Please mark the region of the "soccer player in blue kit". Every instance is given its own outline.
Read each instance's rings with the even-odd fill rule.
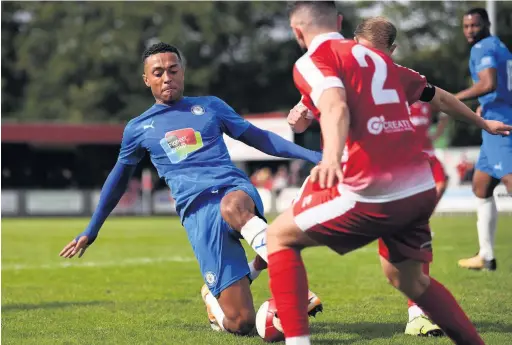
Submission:
[[[281,157],[302,159],[317,163],[321,158],[321,153],[305,149],[271,132],[259,129],[241,117],[229,106],[218,98],[212,96],[196,97],[184,97],[184,67],[181,54],[176,47],[163,43],[157,43],[146,50],[143,55],[144,71],[143,80],[154,96],[156,103],[139,116],[129,121],[125,128],[118,160],[103,186],[99,203],[87,228],[60,251],[61,256],[71,258],[77,254],[81,257],[86,249],[94,242],[102,225],[123,194],[136,167],[147,151],[160,177],[166,181],[176,202],[176,207],[198,261],[205,283],[201,292],[212,328],[243,335],[251,332],[255,323],[255,312],[249,283],[267,266],[263,261],[267,261],[266,238],[267,224],[263,217],[264,211],[259,194],[246,175],[232,163],[223,138],[224,133],[267,154]],[[260,268],[253,264],[248,265],[245,252],[240,242],[241,236],[255,249]],[[314,314],[323,307],[317,296],[311,293],[308,299],[310,314]]]
[[[486,9],[477,8],[467,11],[463,18],[463,32],[471,47],[469,66],[474,84],[469,88],[456,94],[457,99],[464,100],[477,98],[480,104],[482,116],[488,120],[499,120],[506,124],[512,125],[512,54],[498,37],[490,35],[490,23]],[[495,136],[482,131],[482,144],[473,179],[473,191],[478,199],[477,214],[477,226],[480,250],[474,257],[459,260],[459,266],[464,268],[480,270],[496,270],[496,259],[494,253],[494,243],[497,219],[498,214],[493,194],[495,187],[502,181],[506,187],[508,193],[512,195],[512,136]]]

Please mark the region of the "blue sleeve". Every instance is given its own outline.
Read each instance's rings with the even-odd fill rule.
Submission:
[[[221,128],[224,133],[228,134],[231,138],[237,139],[240,135],[246,131],[250,124],[250,123],[237,113],[230,106],[220,99],[215,97],[216,113],[220,120],[221,124]]]
[[[302,159],[317,164],[322,158],[322,153],[306,149],[289,141],[274,133],[269,131],[263,130],[249,123],[249,125],[245,132],[242,133],[238,139],[248,145],[255,148],[264,153],[274,156],[286,158]]]
[[[472,48],[470,56],[472,62],[475,69],[475,73],[478,73],[485,69],[490,68],[497,68],[497,60],[495,54],[496,50],[494,46],[492,41],[490,42],[484,42],[479,45],[477,44]]]
[[[99,202],[87,227],[83,232],[76,237],[76,241],[82,236],[88,236],[89,241],[88,244],[92,244],[96,238],[101,227],[109,215],[118,203],[126,190],[130,179],[135,169],[136,165],[127,165],[120,162],[117,162],[107,178],[101,191]]]
[[[145,152],[144,148],[140,144],[140,139],[142,132],[139,127],[138,131],[134,129],[132,124],[130,122],[124,129],[120,152],[119,151],[118,161],[126,165],[137,165],[144,156]]]

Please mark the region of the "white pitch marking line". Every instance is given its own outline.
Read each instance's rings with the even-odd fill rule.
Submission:
[[[191,257],[186,257],[176,256],[174,257],[169,257],[151,258],[147,257],[126,259],[113,261],[100,261],[96,262],[92,261],[75,261],[73,262],[69,260],[57,263],[37,265],[17,264],[2,264],[1,271],[12,271],[40,269],[57,269],[75,267],[105,267],[128,266],[142,265],[165,262],[192,262],[196,260]]]

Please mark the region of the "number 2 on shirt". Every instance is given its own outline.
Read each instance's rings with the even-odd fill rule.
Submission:
[[[384,59],[376,53],[369,49],[361,45],[355,45],[352,49],[352,53],[355,58],[361,67],[368,67],[368,63],[365,59],[367,55],[373,62],[375,66],[375,70],[371,84],[371,93],[375,104],[379,105],[396,103],[400,103],[399,95],[395,89],[384,89],[384,84],[387,78],[388,71],[386,63]]]

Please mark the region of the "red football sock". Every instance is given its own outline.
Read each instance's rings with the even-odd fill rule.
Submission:
[[[430,263],[424,263],[422,267],[422,270],[424,274],[428,276],[429,275],[429,271]],[[413,301],[409,299],[408,302],[408,307],[410,307],[415,305],[417,304]]]
[[[259,255],[257,255],[254,260],[253,265],[254,265],[254,269],[258,271],[261,271],[267,268],[268,266],[264,259]]]
[[[292,249],[285,249],[270,255],[268,264],[270,280],[270,287],[275,300],[279,318],[281,322],[286,338],[309,335],[308,312],[307,314],[308,300],[308,285],[306,271],[300,255],[300,252]]]
[[[431,278],[429,287],[420,297],[415,299],[416,304],[429,316],[431,320],[435,323],[458,345],[486,345],[473,325],[450,292],[441,284],[435,280]]]

